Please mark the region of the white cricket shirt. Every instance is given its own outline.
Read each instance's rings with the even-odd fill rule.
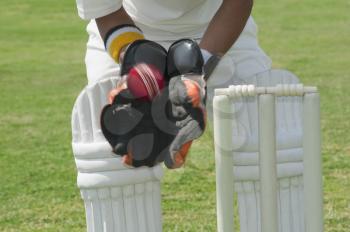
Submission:
[[[221,4],[223,0],[123,0],[76,0],[79,16],[86,20],[92,19],[104,16],[120,9],[122,5],[128,13],[139,27],[143,30],[148,39],[155,39],[160,37],[164,40],[170,40],[177,39],[182,36],[194,38],[200,38],[204,32],[209,22],[214,15]]]

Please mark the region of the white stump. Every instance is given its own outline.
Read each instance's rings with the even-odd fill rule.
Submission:
[[[303,137],[304,159],[304,187],[305,221],[305,232],[323,232],[323,201],[322,178],[321,142],[320,115],[320,98],[318,93],[310,93],[304,95],[303,118],[303,122],[304,132]]]
[[[216,185],[217,207],[217,220],[218,232],[224,232],[233,231],[233,219],[234,215],[233,208],[233,193],[234,193],[232,168],[233,162],[232,151],[233,105],[227,96],[216,96],[213,103],[214,117],[214,131],[215,151],[216,173]]]
[[[258,102],[259,108],[259,162],[260,166],[259,168],[260,172],[261,190],[261,226],[262,232],[278,232],[277,193],[277,181],[276,158],[276,142],[275,97],[271,94],[264,94],[259,96]]]

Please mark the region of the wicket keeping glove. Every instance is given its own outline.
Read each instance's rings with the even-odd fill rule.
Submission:
[[[172,44],[168,50],[167,63],[167,72],[170,79],[168,87],[168,92],[167,96],[169,101],[168,108],[168,112],[170,120],[173,125],[169,127],[175,136],[170,142],[168,149],[168,154],[164,159],[165,165],[169,168],[178,168],[182,166],[185,161],[193,140],[199,138],[203,133],[205,129],[206,117],[206,110],[205,106],[206,96],[206,81],[220,59],[209,58],[210,63],[205,65],[201,50],[195,41],[188,39],[182,39]]]

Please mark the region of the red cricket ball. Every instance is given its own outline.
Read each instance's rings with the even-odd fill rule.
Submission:
[[[133,96],[139,99],[150,101],[156,96],[160,93],[160,91],[164,86],[165,81],[163,76],[158,68],[153,65],[146,64],[144,63],[140,63],[130,69],[127,79],[127,84],[128,88]]]

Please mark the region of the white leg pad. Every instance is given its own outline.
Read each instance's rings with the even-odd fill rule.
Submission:
[[[288,178],[280,178],[278,184],[279,188],[278,193],[279,231],[284,232],[304,232],[303,196],[303,180],[302,175]],[[259,181],[239,181],[235,183],[235,188],[238,198],[240,225],[241,232],[261,232],[260,203],[260,185]]]
[[[112,153],[112,149],[103,136],[100,126],[100,113],[104,105],[107,104],[107,94],[116,85],[117,79],[109,79],[87,86],[81,93],[77,99],[74,106],[72,116],[72,133],[73,137],[72,146],[78,173],[77,182],[83,200],[85,205],[87,228],[88,232],[162,232],[161,203],[160,182],[163,176],[163,168],[159,165],[152,168],[145,167],[135,168],[128,168],[123,165],[120,157]]]

